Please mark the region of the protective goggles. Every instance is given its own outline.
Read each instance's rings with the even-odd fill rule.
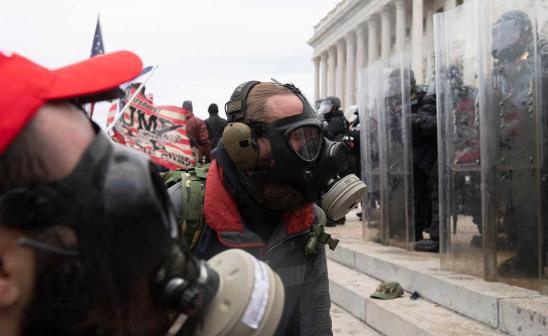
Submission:
[[[308,162],[312,162],[316,161],[320,154],[324,143],[324,136],[320,121],[316,117],[312,117],[304,114],[299,114],[289,117],[283,118],[271,123],[261,123],[256,132],[257,136],[263,135],[267,136],[275,148],[287,148],[303,161]]]

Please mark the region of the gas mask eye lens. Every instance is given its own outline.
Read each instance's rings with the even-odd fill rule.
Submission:
[[[287,138],[290,146],[293,151],[302,159],[306,161],[314,161],[318,156],[320,152],[322,145],[322,138],[321,131],[317,125],[306,125],[294,129],[290,131]]]

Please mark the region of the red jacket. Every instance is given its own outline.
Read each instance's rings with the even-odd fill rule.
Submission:
[[[200,154],[199,161],[204,157],[209,161],[210,161],[211,144],[210,144],[208,131],[205,122],[201,119],[194,116],[193,112],[188,111],[186,124],[187,132],[191,142],[191,145],[197,148]]]

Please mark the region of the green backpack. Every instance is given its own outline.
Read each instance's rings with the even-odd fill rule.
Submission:
[[[191,250],[195,247],[202,237],[206,227],[203,213],[205,189],[208,171],[210,164],[200,166],[184,170],[171,171],[160,174],[167,188],[177,183],[181,182],[181,200],[182,204],[179,224]]]
[[[170,171],[160,174],[167,188],[177,183],[181,182],[181,199],[182,211],[180,215],[181,221],[179,224],[191,250],[195,248],[205,232],[206,226],[203,213],[204,205],[205,188],[208,171],[210,164],[192,168],[185,170]],[[324,231],[325,226],[325,214],[321,211],[321,219],[311,227],[306,239],[305,250],[305,255],[311,255],[316,253],[317,244],[327,244],[331,250],[335,249],[339,242],[339,239],[334,239]]]

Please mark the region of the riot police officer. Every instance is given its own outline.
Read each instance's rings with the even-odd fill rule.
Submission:
[[[318,113],[322,116],[326,123],[325,129],[326,137],[333,141],[341,141],[344,136],[348,134],[349,124],[343,112],[340,108],[341,106],[341,102],[339,98],[332,96],[325,98],[321,103]]]

